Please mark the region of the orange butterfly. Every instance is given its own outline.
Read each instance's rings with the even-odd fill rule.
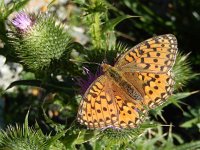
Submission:
[[[172,68],[175,62],[177,51],[177,41],[174,35],[167,34],[165,35],[157,36],[149,39],[137,45],[120,56],[114,66],[106,64],[101,65],[104,73],[91,84],[85,93],[79,107],[77,118],[80,123],[91,129],[118,128],[133,128],[143,121],[146,113],[148,109],[152,109],[162,104],[172,94],[173,90],[174,81],[173,79]]]

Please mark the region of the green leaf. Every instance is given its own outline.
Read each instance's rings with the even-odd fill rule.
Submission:
[[[15,81],[10,84],[7,88],[6,90],[7,90],[15,86],[23,85],[30,86],[39,86],[37,87],[41,86],[42,82],[39,80],[17,80],[19,81]]]
[[[81,5],[85,5],[86,3],[86,1],[84,0],[73,0],[74,3]]]
[[[73,91],[73,89],[71,88],[67,88],[64,82],[60,82],[52,83],[45,82],[45,83],[40,80],[17,80],[19,81],[15,81],[10,84],[7,88],[6,90],[7,90],[15,86],[34,86],[46,89],[53,90],[61,90],[66,92],[67,91]]]
[[[43,108],[43,113],[46,123],[50,126],[56,130],[54,131],[61,132],[64,130],[65,126],[61,124],[55,122],[49,118],[46,114],[44,109]]]
[[[9,5],[6,11],[5,17],[7,18],[9,15],[15,11],[18,11],[26,5],[30,0],[17,0],[15,1]]]
[[[29,129],[28,122],[29,110],[28,111],[25,118],[24,127],[24,136],[27,137],[29,136]]]
[[[73,144],[81,144],[86,142],[90,140],[95,136],[97,132],[90,130],[80,130],[80,132],[79,132],[77,137]]]
[[[72,42],[71,45],[71,47],[77,51],[77,52],[82,53],[84,52],[82,51],[86,51],[85,50],[84,46],[77,42]]]
[[[181,105],[180,107],[180,103],[184,103],[181,101],[180,100],[185,98],[189,96],[198,92],[200,91],[195,91],[193,92],[183,92],[174,94],[168,98],[168,100],[162,105],[157,107],[157,108],[150,110],[150,113],[156,117],[156,119],[158,115],[165,123],[165,120],[162,115],[162,112],[163,108],[170,104],[172,104],[172,103],[177,107],[182,110]]]
[[[37,132],[39,135],[43,135],[43,133],[38,123],[37,124],[37,120],[34,127]]]
[[[192,119],[188,121],[187,121],[180,125],[180,127],[186,128],[190,128],[194,126],[192,125],[197,125],[195,124],[200,123],[200,118],[198,117],[193,119]]]
[[[0,13],[1,11],[0,16],[0,20],[5,20],[5,17],[6,7],[4,3],[4,0],[0,0]]]
[[[64,134],[69,130],[63,130],[62,132],[58,133],[54,136],[52,137],[46,142],[49,148],[54,142],[55,142],[63,136],[64,136]]]
[[[182,144],[184,145],[176,146],[175,149],[178,150],[196,150],[200,148],[200,141],[193,141],[195,142],[188,143]]]
[[[187,97],[193,94],[195,94],[199,92],[200,91],[194,91],[192,92],[183,92],[177,93],[175,94],[170,97],[170,100],[172,103],[176,101],[173,100],[179,100]]]
[[[0,39],[4,42],[6,42],[7,39],[6,34],[5,19],[6,21],[5,14],[6,9],[4,4],[4,0],[0,0]],[[4,49],[1,49],[2,52]]]
[[[107,22],[104,26],[103,28],[103,32],[110,31],[114,30],[115,26],[124,20],[130,18],[136,17],[140,17],[141,16],[137,16],[123,15],[125,16],[120,16]]]
[[[98,133],[98,131],[84,129],[78,130],[80,129],[71,129],[73,130],[69,130],[69,132],[65,133],[68,135],[61,139],[61,140],[64,144],[67,149],[70,149],[71,147],[71,149],[75,147],[75,145],[79,144],[79,145],[84,143],[90,140],[95,137]]]
[[[29,1],[30,0],[17,0],[13,2],[6,6],[4,3],[4,0],[1,0],[0,3],[0,13],[1,11],[0,16],[0,18],[4,20],[6,20],[9,15],[15,11],[17,11],[24,7]]]

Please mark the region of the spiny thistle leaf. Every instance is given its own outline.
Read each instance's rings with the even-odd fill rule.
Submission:
[[[29,111],[26,116],[24,125],[21,128],[20,126],[16,124],[16,126],[8,126],[6,130],[5,131],[3,130],[0,131],[0,149],[16,150],[32,150],[33,148],[35,149],[42,150],[46,150],[50,148],[50,146],[55,147],[53,146],[56,141],[59,143],[58,139],[64,135],[67,131],[68,130],[64,130],[56,135],[51,137],[50,135],[44,135],[41,131],[41,129],[40,128],[37,132],[35,129],[28,127],[28,117]],[[64,146],[61,143],[60,142],[60,148]]]
[[[43,135],[36,133],[38,132],[31,128],[28,128],[28,131],[27,130],[23,125],[22,129],[19,125],[14,126],[16,127],[12,126],[8,126],[7,130],[5,131],[2,130],[0,133],[0,140],[1,138],[0,145],[0,149],[5,149],[14,150],[18,149],[19,150],[32,150],[33,147],[37,148],[35,149],[40,149],[42,150],[46,148],[47,147],[46,142],[46,137]],[[26,135],[27,131],[28,133],[30,134]]]

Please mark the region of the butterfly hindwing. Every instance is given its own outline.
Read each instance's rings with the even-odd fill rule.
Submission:
[[[116,105],[117,105],[117,109],[119,110],[118,119],[118,121],[116,125],[114,126],[121,128],[132,128],[136,127],[137,125],[143,121],[143,117],[146,115],[146,111],[143,106],[141,102],[136,100],[135,100],[131,97],[114,82],[112,82],[113,93]]]
[[[139,88],[141,93],[143,93],[144,98],[143,103],[144,105],[149,107],[150,109],[155,108],[155,107],[160,105],[167,100],[168,97],[172,94],[173,90],[174,82],[173,75],[171,71],[168,71],[170,72],[163,74],[145,73],[134,73],[128,72],[130,73],[124,73],[124,77],[127,79],[129,79],[129,84],[130,82],[133,86],[134,85]],[[134,80],[132,79],[131,81],[131,78],[134,78]]]

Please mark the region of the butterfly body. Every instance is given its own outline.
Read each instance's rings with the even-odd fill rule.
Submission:
[[[79,107],[77,118],[80,123],[91,129],[118,128],[134,128],[144,121],[144,116],[146,116],[148,109],[152,109],[163,104],[172,93],[174,82],[172,70],[175,61],[177,50],[177,42],[175,37],[170,34],[166,34],[149,39],[137,45],[123,54],[121,54],[114,66],[106,64],[101,65],[104,73],[94,81],[88,88],[84,95]]]
[[[102,67],[104,72],[107,77],[108,78],[117,85],[121,88],[124,89],[127,94],[135,100],[141,100],[143,99],[142,96],[133,85],[130,84],[126,78],[125,79],[122,72],[119,68],[111,66],[107,64],[103,64],[101,65]]]

